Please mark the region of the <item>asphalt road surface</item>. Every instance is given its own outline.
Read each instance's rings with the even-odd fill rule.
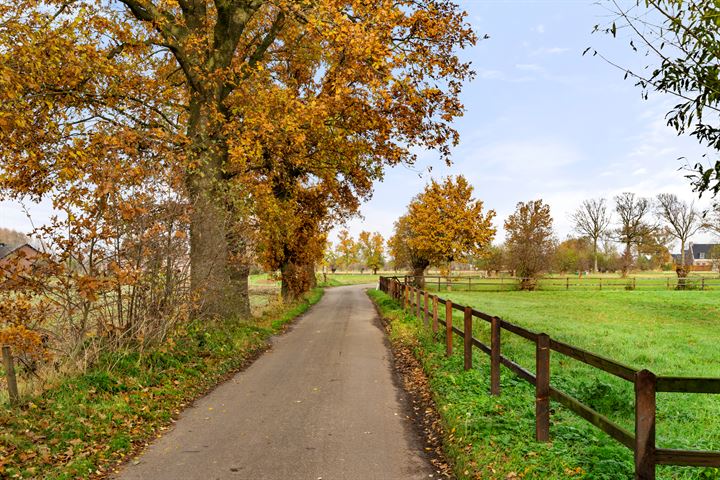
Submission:
[[[396,383],[389,350],[375,310],[361,286],[329,288],[321,301],[302,317],[290,332],[275,339],[272,348],[245,370],[200,400],[182,414],[172,430],[157,440],[139,457],[125,465],[116,478],[125,480],[185,479],[302,480],[382,480],[425,479],[437,477],[423,453],[422,444],[406,416],[407,408],[403,393]]]

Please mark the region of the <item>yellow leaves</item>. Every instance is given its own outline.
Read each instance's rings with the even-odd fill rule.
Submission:
[[[0,327],[0,345],[10,345],[14,355],[23,354],[32,358],[49,360],[51,355],[43,343],[41,335],[37,332],[29,329],[24,325],[9,325],[11,326]]]
[[[406,219],[409,235],[406,241],[409,248],[436,265],[461,259],[468,255],[480,253],[491,243],[496,231],[492,224],[495,213],[492,209],[484,214],[482,202],[472,198],[473,188],[463,176],[446,178],[442,184],[433,180],[409,205]]]

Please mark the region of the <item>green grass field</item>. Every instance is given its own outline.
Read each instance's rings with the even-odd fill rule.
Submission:
[[[569,290],[578,291],[629,290],[675,290],[678,284],[678,279],[676,273],[660,272],[642,272],[623,278],[616,274],[593,274],[588,276],[568,275],[547,275],[537,280],[537,289],[543,291],[562,291]],[[447,277],[432,276],[425,276],[428,287],[440,291],[447,291],[449,286],[452,291],[507,291],[518,290],[519,282],[516,278],[504,276],[490,277],[484,277],[477,275],[461,275],[451,276],[449,282]],[[685,279],[685,289],[692,290],[720,290],[720,278],[716,272],[694,272]]]
[[[536,331],[637,368],[647,368],[659,375],[720,376],[720,291],[615,291],[475,292],[442,292],[441,296]],[[553,403],[551,434],[554,442],[549,448],[530,441],[525,437],[532,437],[533,389],[503,369],[503,394],[496,410],[487,392],[488,358],[478,350],[473,359],[480,377],[471,380],[483,384],[479,391],[467,386],[463,373],[452,371],[453,363],[433,358],[438,352],[434,342],[425,343],[431,368],[437,372],[433,383],[451,413],[449,424],[456,429],[468,410],[471,419],[464,425],[466,436],[476,442],[470,455],[460,453],[461,463],[483,465],[497,461],[496,455],[488,451],[489,445],[507,444],[509,468],[495,468],[499,472],[519,472],[535,464],[525,478],[566,478],[576,474],[584,478],[628,478],[632,463],[632,453],[558,404]],[[707,450],[720,450],[720,397],[711,395],[658,394],[658,447]],[[630,383],[553,352],[551,383],[633,431],[633,389]],[[534,345],[508,332],[503,332],[503,354],[534,372]],[[658,467],[659,479],[720,478],[719,470],[673,467]],[[476,319],[475,336],[489,343],[489,325]],[[470,475],[462,478],[506,478],[482,472],[476,477]],[[454,322],[462,329],[462,312],[455,312]],[[463,392],[468,390],[476,394],[474,398]]]

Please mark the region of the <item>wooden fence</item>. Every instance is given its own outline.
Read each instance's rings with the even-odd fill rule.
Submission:
[[[547,277],[535,279],[536,290],[677,290],[680,280],[676,277],[669,277],[663,278],[650,278],[635,277],[623,278],[601,277]],[[460,291],[506,291],[519,290],[523,279],[518,277],[445,276],[435,275],[425,275],[422,280],[427,287],[440,291],[454,289]],[[681,285],[683,289],[692,290],[715,290],[720,289],[720,277],[711,277],[691,276],[684,279]],[[413,276],[402,277],[405,282],[416,283]]]
[[[464,369],[472,369],[472,347],[476,348],[490,356],[491,395],[500,395],[500,366],[504,366],[536,388],[536,440],[546,442],[550,437],[550,399],[556,401],[597,427],[634,452],[636,480],[655,480],[656,465],[707,467],[720,467],[720,452],[675,450],[658,448],[655,439],[656,409],[656,392],[671,392],[720,394],[720,378],[693,378],[657,376],[649,370],[639,370],[551,338],[547,334],[534,332],[501,319],[439,297],[414,287],[395,277],[381,277],[379,283],[380,289],[402,303],[403,308],[412,312],[436,333],[441,323],[445,327],[446,355],[453,355],[453,334],[463,338]],[[552,350],[635,384],[635,432],[629,431],[575,398],[551,385],[550,357]],[[502,354],[501,341],[503,331],[519,336],[535,344],[536,369],[534,374]],[[473,318],[489,322],[491,328],[490,345],[486,345],[472,335]],[[452,320],[453,309],[462,311],[464,315],[463,330],[454,326]],[[445,306],[444,320],[439,311],[440,304]]]

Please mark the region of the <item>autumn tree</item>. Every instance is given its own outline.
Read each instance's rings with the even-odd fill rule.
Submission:
[[[573,213],[571,217],[575,231],[582,235],[587,237],[592,241],[593,253],[593,272],[598,272],[598,248],[599,242],[604,236],[608,234],[611,220],[606,204],[605,199],[591,199],[589,200],[584,200],[580,207]]]
[[[337,247],[336,249],[340,263],[346,271],[349,270],[350,266],[358,261],[358,255],[359,247],[358,245],[350,234],[348,230],[344,229],[338,233]]]
[[[517,203],[515,212],[508,217],[504,224],[507,238],[505,243],[510,267],[516,271],[516,275],[521,277],[521,288],[526,291],[535,289],[537,277],[550,267],[555,245],[550,207],[539,200]]]
[[[441,184],[432,179],[426,189],[413,199],[408,207],[408,212],[395,223],[395,232],[389,243],[392,256],[396,262],[411,265],[416,283],[421,286],[425,269],[431,265],[447,265],[451,262],[482,253],[490,244],[496,232],[491,223],[495,213],[491,210],[486,213],[483,210],[483,202],[472,197],[473,188],[463,176],[446,178]]]
[[[393,234],[388,242],[390,254],[396,268],[410,267],[416,286],[422,286],[422,279],[425,271],[430,265],[430,261],[424,250],[420,250],[412,240],[414,234],[410,227],[410,223],[407,214],[402,216],[395,221]]]
[[[350,187],[364,195],[386,165],[413,162],[412,146],[438,149],[444,157],[458,136],[449,123],[463,111],[458,99],[462,83],[473,73],[456,55],[456,50],[476,41],[457,6],[445,0],[304,3],[256,0],[219,2],[193,1],[112,0],[99,3],[23,0],[4,6],[0,40],[0,154],[5,160],[2,189],[37,199],[54,193],[76,178],[86,178],[91,161],[132,163],[132,159],[150,157],[173,168],[173,185],[189,202],[191,287],[203,296],[202,311],[222,315],[235,311],[229,300],[237,297],[237,280],[246,276],[233,261],[239,248],[229,245],[237,229],[229,195],[240,187],[249,174],[263,175],[269,170],[287,172],[291,182],[312,180],[315,173],[354,177]],[[271,128],[280,111],[283,122]],[[125,171],[140,173],[129,164]]]
[[[686,245],[688,241],[703,225],[701,213],[695,207],[693,203],[689,204],[679,199],[675,194],[663,193],[657,196],[656,203],[656,214],[661,219],[670,235],[680,242],[681,258],[680,264],[676,268],[677,276],[683,278],[687,276],[685,257]]]
[[[487,271],[489,275],[497,274],[505,268],[507,255],[503,246],[501,245],[491,245],[486,248],[484,252],[476,258],[475,265],[479,269]]]
[[[338,255],[334,248],[333,244],[329,240],[326,244],[324,256],[324,262],[333,274],[337,269],[339,259]]]
[[[360,258],[364,265],[373,270],[373,274],[377,274],[378,269],[379,269],[385,265],[384,250],[385,241],[382,236],[376,232],[371,234],[370,232],[362,231],[359,236],[358,242]]]
[[[7,245],[20,245],[31,242],[31,240],[26,234],[7,228],[0,228],[0,243],[3,243]]]
[[[571,272],[582,272],[597,264],[598,253],[597,249],[592,240],[587,237],[581,237],[579,238],[569,238],[558,244],[553,255],[553,269],[562,273]]]
[[[657,227],[648,231],[637,244],[637,251],[638,255],[637,266],[642,270],[655,270],[665,266],[669,266],[672,261],[672,256],[669,248],[675,240],[675,234],[670,228],[664,227]],[[684,289],[686,284],[684,277],[678,278],[678,289]]]

